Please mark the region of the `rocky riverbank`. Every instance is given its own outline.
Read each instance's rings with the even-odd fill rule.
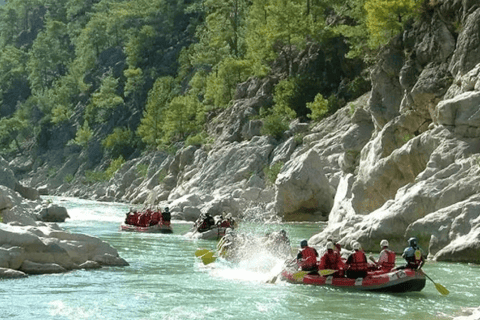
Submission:
[[[0,278],[17,278],[35,274],[60,273],[75,269],[87,269],[100,268],[104,266],[124,266],[129,265],[124,259],[120,258],[116,249],[100,239],[85,234],[73,234],[62,229],[56,222],[64,222],[68,217],[67,210],[63,207],[37,199],[30,200],[23,197],[19,192],[7,187],[1,184],[7,184],[5,177],[11,177],[11,171],[4,166],[0,168],[2,174],[0,181],[0,216],[3,222],[0,226]]]
[[[21,177],[21,183],[52,193],[100,200],[169,206],[174,219],[195,220],[201,212],[214,214],[231,213],[237,217],[270,221],[280,218],[289,221],[311,221],[328,220],[328,228],[311,238],[310,243],[321,246],[331,236],[345,246],[353,239],[359,240],[366,250],[378,251],[380,239],[387,238],[393,249],[399,253],[410,236],[416,236],[431,259],[446,261],[480,262],[480,6],[473,1],[443,1],[439,0],[426,22],[413,26],[391,42],[377,58],[377,62],[371,72],[372,90],[314,126],[295,121],[280,140],[261,135],[261,121],[252,119],[266,100],[271,100],[274,77],[250,80],[238,86],[235,104],[210,122],[208,132],[216,139],[211,145],[183,147],[174,154],[163,152],[150,153],[126,162],[110,181],[84,184],[77,178],[67,182],[66,176],[79,176],[84,172],[83,161],[88,155],[84,151],[67,157],[53,176],[43,164],[27,158],[19,158],[9,163],[8,167]],[[297,67],[319,58],[312,48],[306,48],[295,61]]]

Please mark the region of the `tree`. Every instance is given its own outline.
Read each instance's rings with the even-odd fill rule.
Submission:
[[[233,98],[236,87],[236,84],[246,80],[252,73],[252,66],[251,61],[236,59],[232,57],[228,57],[216,66],[214,71],[209,74],[206,80],[205,97],[205,103],[220,107],[226,107]]]
[[[165,143],[182,140],[189,136],[200,132],[204,123],[204,106],[199,102],[197,97],[192,95],[187,95],[185,96],[177,96],[173,98],[169,105],[165,115],[164,128],[165,135],[164,140]]]
[[[33,91],[44,91],[52,84],[54,80],[66,74],[68,66],[73,59],[73,50],[71,48],[66,26],[63,22],[47,19],[44,31],[40,32],[35,40],[29,53],[29,59],[27,64],[27,68],[29,72],[29,80]]]
[[[161,138],[162,139],[165,131],[163,126],[165,114],[169,104],[175,93],[175,83],[173,77],[163,77],[156,80],[153,87],[149,92],[147,102],[140,125],[137,130],[137,134],[147,145],[155,148],[162,144]]]
[[[415,0],[366,0],[365,5],[365,9],[367,13],[367,25],[370,35],[370,43],[373,47],[377,47],[382,44],[386,43],[391,37],[399,33],[403,30],[403,26],[406,21],[417,14],[421,4],[421,1]]]
[[[257,65],[267,64],[275,59],[283,49],[288,75],[292,74],[293,55],[295,48],[303,48],[308,39],[321,39],[325,32],[324,16],[323,12],[325,8],[323,2],[316,1],[292,0],[258,0],[253,2],[249,13],[247,40],[248,50],[247,58],[254,60]]]
[[[124,103],[124,99],[117,94],[118,81],[119,80],[108,74],[102,81],[102,85],[93,95],[92,93],[91,102],[87,106],[85,113],[85,117],[87,121],[94,122],[100,122],[104,121],[109,118],[106,113],[110,110],[117,107],[119,105]]]
[[[21,118],[17,112],[15,115],[9,118],[0,118],[0,144],[4,147],[8,147],[11,142],[14,141],[18,151],[21,151],[21,148],[19,140],[22,132],[29,126],[29,122],[26,120]]]

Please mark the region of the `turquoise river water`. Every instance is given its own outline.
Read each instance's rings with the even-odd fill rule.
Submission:
[[[131,264],[127,267],[113,267],[90,271],[78,270],[62,274],[33,276],[23,279],[0,281],[0,319],[279,319],[429,319],[450,319],[466,307],[478,307],[480,303],[480,267],[475,265],[428,262],[423,269],[437,282],[448,288],[451,294],[443,297],[430,281],[422,292],[397,294],[372,293],[284,283],[269,284],[265,282],[280,271],[282,261],[278,258],[260,253],[247,260],[234,265],[221,260],[205,267],[193,253],[199,248],[214,249],[216,241],[190,240],[183,235],[190,230],[192,224],[173,220],[174,234],[144,234],[119,232],[119,226],[129,208],[125,205],[90,201],[68,198],[52,198],[56,202],[66,207],[71,217],[61,226],[73,233],[83,233],[99,237],[114,246],[122,257]],[[270,224],[264,225],[240,224],[239,230],[260,236],[269,231],[285,229],[294,245],[318,232],[322,226],[318,224]]]

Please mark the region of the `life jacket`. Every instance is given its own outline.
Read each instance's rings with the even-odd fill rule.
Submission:
[[[330,248],[323,256],[321,260],[320,269],[333,269],[338,270],[341,266],[341,262],[339,254],[335,251],[331,249]]]
[[[156,211],[158,212],[154,212],[151,217],[150,224],[150,225],[154,225],[159,223],[160,222],[162,217],[160,212]]]
[[[382,250],[385,251],[387,255],[387,259],[386,261],[382,261],[381,266],[381,268],[385,271],[389,271],[396,266],[395,265],[396,256],[394,251],[387,249]]]
[[[302,256],[302,259],[299,264],[303,268],[311,268],[317,265],[317,254],[315,249],[307,246],[308,247],[303,248],[301,252]]]
[[[230,226],[230,222],[228,220],[224,220],[220,223],[220,227],[229,228]]]
[[[349,270],[356,271],[366,271],[368,270],[368,266],[367,262],[366,257],[363,251],[359,250],[356,250],[352,255],[352,261],[349,267]]]
[[[404,253],[404,257],[407,262],[407,267],[410,267],[415,269],[419,267],[423,260],[422,254],[421,250],[417,247],[417,248],[410,247],[406,249]]]
[[[147,227],[149,223],[150,218],[148,213],[142,213],[139,218],[138,221],[139,226],[143,227]]]

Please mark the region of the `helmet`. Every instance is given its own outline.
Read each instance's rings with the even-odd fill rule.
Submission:
[[[307,246],[308,246],[308,244],[307,240],[302,240],[300,243],[301,248],[303,248]]]
[[[389,245],[388,241],[384,239],[384,241],[383,239],[380,243],[380,247],[388,247]]]
[[[412,247],[416,247],[418,245],[418,241],[416,237],[412,237],[408,240],[408,244]]]
[[[355,242],[352,247],[353,247],[354,250],[360,250],[361,248],[361,244],[359,242]]]
[[[327,250],[330,249],[334,250],[333,249],[335,248],[335,244],[334,246],[333,242],[327,242],[326,246]]]

